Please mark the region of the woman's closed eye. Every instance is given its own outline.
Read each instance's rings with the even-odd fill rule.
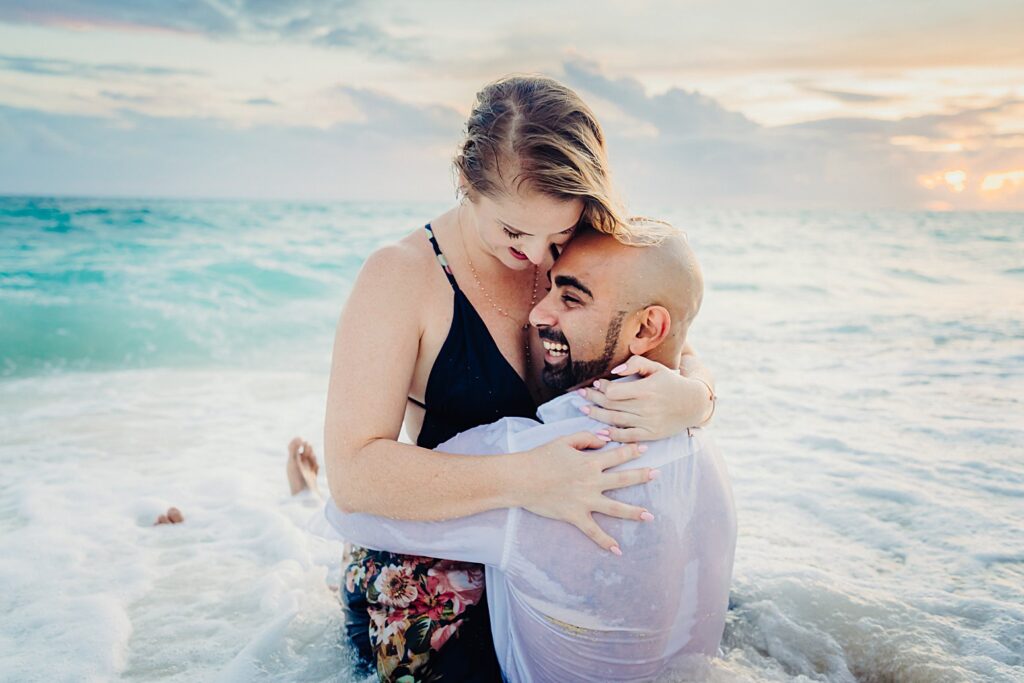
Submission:
[[[575,231],[575,226],[559,233],[558,233],[556,237],[559,238],[553,243],[561,247],[568,243],[568,242],[572,237]]]
[[[566,241],[558,242],[556,243],[560,245],[565,244],[575,231],[575,227],[557,233],[559,237],[564,237]],[[502,226],[502,229],[507,236],[511,239],[519,239],[523,237],[524,233],[512,231],[506,227]]]

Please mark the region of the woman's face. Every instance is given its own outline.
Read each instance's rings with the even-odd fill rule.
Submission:
[[[570,240],[583,212],[584,204],[580,199],[560,200],[531,190],[525,189],[518,192],[510,192],[495,198],[478,195],[466,203],[473,216],[483,247],[510,269],[519,270],[541,265],[549,258],[551,244],[562,246]]]

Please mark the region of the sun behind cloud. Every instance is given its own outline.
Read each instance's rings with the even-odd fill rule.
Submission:
[[[1020,188],[1024,187],[1024,169],[990,173],[985,176],[981,183],[980,189],[984,192],[989,193],[999,193],[1009,191],[1014,191]]]
[[[928,175],[922,175],[918,177],[918,183],[923,187],[928,189],[947,188],[957,193],[963,192],[966,188],[967,174],[964,170],[957,169],[940,172]]]

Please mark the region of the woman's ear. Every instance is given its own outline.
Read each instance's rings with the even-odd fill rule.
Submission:
[[[634,355],[643,355],[661,345],[668,336],[671,330],[671,315],[665,307],[658,305],[653,305],[639,311],[639,325],[634,337],[629,344],[630,352]]]
[[[472,201],[471,190],[470,184],[464,174],[460,170],[456,177],[456,197],[459,202],[467,201]]]

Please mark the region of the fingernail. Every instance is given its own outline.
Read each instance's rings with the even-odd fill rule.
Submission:
[[[654,516],[650,512],[646,510],[640,514],[640,519],[644,521],[654,521]]]
[[[600,434],[596,434],[597,438],[607,443],[611,441],[611,437],[607,435]]]
[[[589,415],[591,411],[591,410],[590,406],[583,406],[579,407],[580,411],[587,415]]]
[[[576,393],[580,396],[586,398],[586,390],[582,388],[576,391]]]
[[[661,475],[662,474],[660,470],[654,469],[656,470],[652,470],[649,474],[649,480],[653,480],[658,479]]]
[[[600,388],[600,380],[595,380],[593,384],[594,387],[596,388]]]
[[[612,375],[613,374],[618,374],[626,370],[627,366],[625,363],[623,363],[616,367],[611,370]]]
[[[600,429],[602,430],[597,430],[595,433],[599,435],[603,435],[610,436],[610,430],[606,429]]]
[[[616,545],[609,548],[610,552],[611,552],[617,556],[622,556],[622,552],[620,548]]]
[[[643,453],[647,451],[649,447],[645,444],[641,444],[639,445],[638,445],[637,449],[639,453]]]

